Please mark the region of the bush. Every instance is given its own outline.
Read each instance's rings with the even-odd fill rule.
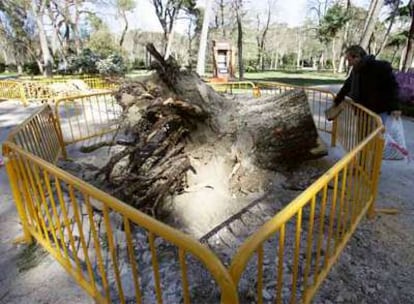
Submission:
[[[17,66],[18,65],[13,64],[9,64],[7,65],[6,66],[6,70],[9,72],[16,72],[18,71]]]
[[[107,75],[121,75],[125,73],[126,69],[126,67],[121,56],[117,54],[111,54],[105,59],[99,60],[96,65],[98,70],[100,74]]]
[[[256,66],[247,65],[246,67],[245,65],[245,72],[251,73],[249,72],[257,72],[257,70]]]
[[[402,104],[405,104],[414,106],[414,72],[397,72],[395,75],[399,86],[400,100]]]
[[[89,49],[87,48],[82,50],[81,54],[77,55],[71,55],[68,59],[68,63],[67,67],[66,72],[71,73],[79,73],[94,74],[98,72],[96,64],[101,58],[95,53]]]
[[[35,62],[27,62],[29,63],[24,63],[23,67],[23,71],[24,73],[32,76],[35,75],[40,75],[41,73],[38,64]]]
[[[138,70],[142,69],[146,69],[145,62],[143,59],[135,59],[131,64],[131,69]]]
[[[6,69],[6,67],[5,63],[1,62],[0,63],[0,73],[4,73]]]

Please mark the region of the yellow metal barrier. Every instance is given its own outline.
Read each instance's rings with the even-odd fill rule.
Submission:
[[[21,99],[21,91],[20,84],[18,81],[6,80],[1,80],[0,83],[0,99]]]
[[[119,125],[119,118],[123,109],[119,106],[111,92],[104,92],[70,97],[65,97],[57,99],[55,107],[55,114],[62,131],[62,137],[65,145],[88,139],[108,133],[117,129]]]
[[[108,94],[66,98],[57,101],[56,119],[51,119],[51,109],[45,106],[26,121],[20,128],[13,132],[3,145],[3,153],[6,158],[6,166],[17,208],[22,222],[25,240],[29,242],[33,237],[51,253],[87,292],[99,302],[106,303],[117,301],[124,303],[133,300],[140,303],[156,302],[161,304],[165,298],[164,285],[181,278],[181,290],[184,303],[190,303],[190,285],[196,278],[190,275],[201,271],[187,258],[190,256],[203,263],[203,270],[211,274],[221,294],[221,303],[238,303],[238,290],[241,277],[246,273],[256,275],[252,284],[256,286],[257,302],[262,304],[264,292],[276,303],[297,302],[309,303],[364,215],[373,213],[383,149],[383,128],[380,118],[373,113],[351,102],[347,102],[334,130],[336,138],[349,153],[330,169],[304,192],[266,223],[241,245],[227,270],[211,251],[193,239],[145,215],[133,208],[61,170],[52,165],[62,150],[60,144],[74,142],[112,130],[113,126],[103,130],[93,127],[95,118],[98,126],[109,125],[118,114],[119,109],[113,111],[113,115],[102,120],[96,118],[107,111],[97,110],[101,104],[115,103]],[[167,273],[160,274],[161,251],[167,244],[176,249],[167,258],[176,261],[176,267]],[[147,273],[153,273],[153,286],[141,286],[141,277]],[[315,102],[328,103],[323,94],[328,92],[315,90]],[[39,132],[39,128],[49,128],[50,132]],[[27,140],[31,133],[35,140]],[[191,272],[187,275],[187,267],[192,268]],[[40,147],[33,144],[40,141]],[[128,289],[127,282],[133,282]],[[313,94],[310,88],[307,94]]]
[[[216,83],[212,82],[208,83],[212,88],[218,92],[230,94],[246,93],[246,90],[248,93],[251,89],[251,93],[253,97],[258,97],[260,96],[260,92],[254,83],[249,81],[241,81],[239,82],[218,82]]]
[[[26,151],[51,163],[55,163],[61,154],[64,147],[63,142],[60,137],[59,126],[52,111],[51,107],[47,105],[43,105],[43,106],[16,128],[11,131],[9,135],[8,140],[21,147]]]
[[[85,94],[85,91],[90,90],[108,91],[116,88],[118,84],[111,83],[102,78],[94,77],[84,77],[80,78],[65,76],[67,77],[41,78],[34,78],[30,80],[23,78],[17,81],[0,81],[0,98],[9,99],[20,99],[25,106],[30,102],[36,101],[47,102],[51,102],[55,101],[56,97],[63,96],[73,96]],[[66,88],[64,84],[68,84]]]

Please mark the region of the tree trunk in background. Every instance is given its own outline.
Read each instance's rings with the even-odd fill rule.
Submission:
[[[82,43],[79,30],[80,16],[80,6],[79,8],[80,1],[75,1],[75,17],[74,21],[71,25],[72,28],[73,38],[75,42],[76,51],[78,55],[81,53],[82,49]]]
[[[411,0],[409,5],[410,11],[411,20],[411,24],[408,37],[406,49],[406,52],[403,63],[403,69],[406,73],[411,67],[413,62],[414,56],[414,0]]]
[[[224,18],[225,12],[224,14],[225,5],[224,0],[220,0],[219,4],[220,16],[220,24],[222,31],[222,39],[226,39],[226,30],[224,24]]]
[[[345,72],[345,55],[344,53],[346,48],[348,44],[349,29],[350,23],[348,20],[345,24],[342,40],[340,43],[341,48],[340,51],[340,56],[338,69],[338,73],[342,73]],[[351,4],[350,0],[347,0],[346,7],[346,11],[348,14],[351,6]]]
[[[344,73],[345,71],[345,57],[343,54],[340,58],[338,69],[338,73]]]
[[[399,48],[397,45],[395,48],[394,46],[394,48],[391,60],[390,61],[390,62],[393,67],[394,62],[398,52]]]
[[[362,36],[360,42],[360,46],[366,50],[369,44],[370,40],[370,39],[375,28],[375,25],[378,19],[380,11],[384,3],[384,0],[371,0],[370,8],[367,17]]]
[[[212,0],[206,0],[206,5],[204,13],[202,29],[200,37],[199,49],[198,51],[197,66],[196,70],[199,76],[201,77],[205,75],[205,60],[207,47],[208,33],[209,29],[210,13],[212,4]]]
[[[39,35],[40,44],[42,53],[44,70],[43,69],[44,76],[48,77],[52,76],[53,62],[52,57],[49,50],[49,46],[46,34],[44,27],[42,18],[43,18],[44,7],[44,3],[41,3],[40,7],[37,7],[35,3],[31,2],[32,7],[32,11],[34,15],[38,29]]]
[[[244,73],[243,54],[243,32],[242,23],[241,12],[239,9],[237,12],[237,22],[238,36],[237,40],[238,54],[239,75],[239,80],[243,80],[244,78]]]
[[[323,70],[325,67],[325,59],[324,52],[322,52],[319,59],[319,68]]]
[[[302,36],[298,35],[298,39],[297,54],[297,58],[296,67],[299,69],[301,66],[302,48],[302,44],[301,37]]]
[[[261,17],[258,13],[257,18],[258,27],[256,36],[258,49],[258,61],[257,63],[262,72],[263,71],[265,70],[264,58],[266,37],[269,29],[271,18],[272,8],[270,2],[268,2],[267,12],[265,24],[263,29],[260,28],[261,21],[260,18]]]
[[[276,52],[275,57],[274,64],[274,68],[275,70],[278,69],[279,59],[279,52]]]
[[[172,48],[172,44],[174,37],[174,29],[175,23],[174,23],[171,28],[171,30],[169,34],[168,35],[167,43],[164,58],[167,59],[168,59],[171,54]]]
[[[332,63],[333,73],[335,74],[337,72],[336,65],[336,46],[335,42],[336,40],[335,36],[332,40]]]
[[[3,56],[4,62],[6,66],[9,65],[9,57],[7,52],[6,49],[2,49]]]
[[[389,36],[391,30],[398,12],[400,2],[398,1],[396,2],[395,2],[391,16],[390,22],[383,40],[378,51],[377,50],[376,56],[379,56],[385,47],[387,43]]]
[[[404,66],[404,60],[406,56],[406,54],[407,46],[404,46],[401,51],[401,54],[399,64],[399,71],[402,71]]]
[[[44,68],[42,62],[40,60],[36,59],[36,62],[39,68],[40,73],[43,74],[44,74]]]
[[[128,30],[128,20],[126,14],[126,12],[124,11],[122,11],[122,16],[125,23],[124,29],[123,29],[119,43],[120,48],[122,48],[123,43],[125,38],[125,36]]]

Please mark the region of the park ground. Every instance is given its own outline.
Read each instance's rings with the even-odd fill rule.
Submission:
[[[405,161],[383,161],[377,204],[381,208],[397,208],[399,213],[392,215],[379,215],[371,220],[366,219],[360,226],[321,288],[314,302],[323,304],[340,303],[414,303],[414,204],[412,190],[414,186],[414,163]],[[0,170],[0,297],[0,303],[93,303],[92,299],[83,291],[53,258],[35,245],[30,246],[13,244],[13,240],[21,235],[21,228],[14,205],[4,166]],[[0,103],[0,143],[4,141],[10,130],[24,120],[37,107],[34,105],[24,108],[17,102],[5,101]],[[414,152],[414,119],[404,117],[403,119],[408,149]],[[311,85],[324,84],[326,88],[336,91],[339,87],[321,82],[317,83],[312,82]],[[276,81],[282,81],[273,74],[268,77]],[[303,85],[303,80],[294,80]],[[280,78],[289,77],[281,74]],[[312,79],[305,75],[304,79]]]

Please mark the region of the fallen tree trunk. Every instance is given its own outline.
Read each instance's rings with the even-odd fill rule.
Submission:
[[[146,212],[158,215],[160,203],[165,201],[166,197],[174,198],[186,193],[187,200],[190,192],[194,194],[194,198],[205,190],[218,192],[223,199],[264,191],[271,180],[273,171],[279,171],[324,154],[313,152],[319,146],[318,135],[311,114],[306,95],[303,90],[294,90],[281,95],[249,100],[243,102],[220,95],[207,85],[194,73],[180,70],[171,56],[166,62],[151,44],[148,49],[155,59],[154,66],[157,72],[142,81],[127,81],[120,86],[116,96],[124,111],[122,126],[130,138],[122,151],[114,155],[100,173],[115,187],[114,194],[134,206]]]

